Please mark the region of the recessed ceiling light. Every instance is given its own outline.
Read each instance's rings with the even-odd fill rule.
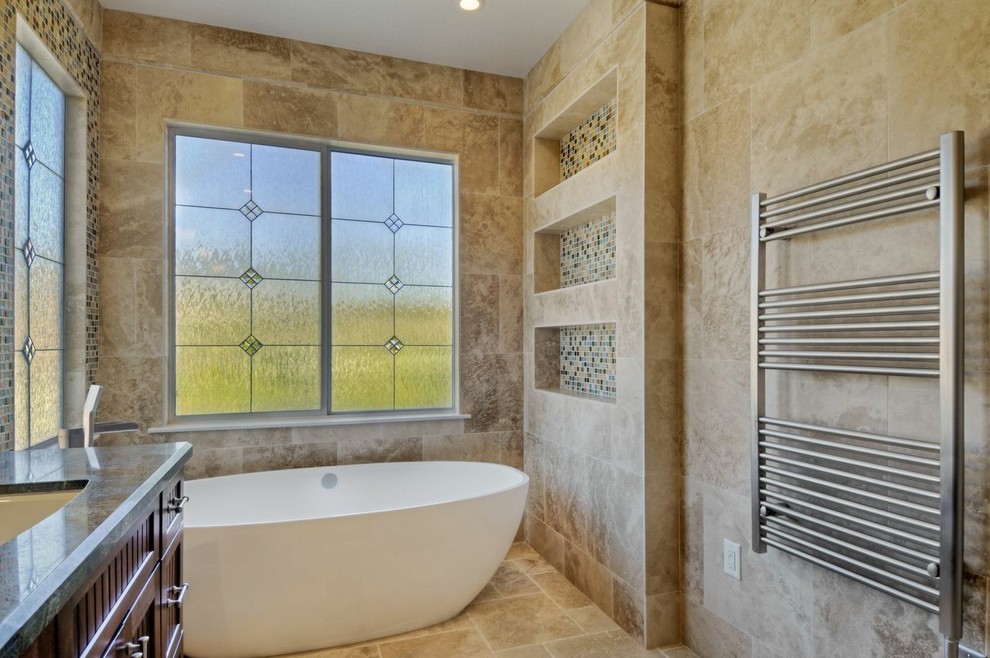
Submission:
[[[462,9],[468,11],[474,11],[480,9],[483,5],[483,0],[460,0],[459,4]]]

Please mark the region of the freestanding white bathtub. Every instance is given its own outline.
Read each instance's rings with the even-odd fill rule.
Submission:
[[[190,501],[185,509],[185,574],[190,586],[184,605],[185,653],[194,658],[250,658],[319,649],[391,635],[431,625],[455,616],[478,594],[497,569],[512,542],[522,517],[529,477],[512,467],[476,462],[421,462],[337,466],[265,472],[189,481],[185,484]]]

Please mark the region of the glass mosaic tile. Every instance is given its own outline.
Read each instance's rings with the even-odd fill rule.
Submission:
[[[614,324],[591,324],[560,327],[560,390],[612,399],[616,398],[616,345]]]
[[[615,211],[599,219],[565,231],[560,237],[560,287],[564,288],[614,278],[616,263],[616,240]]]
[[[393,354],[398,353],[405,345],[396,337],[394,336],[386,342],[385,347]]]
[[[560,162],[561,180],[566,180],[588,166],[608,155],[616,149],[616,100],[612,99],[561,139],[560,144]]]

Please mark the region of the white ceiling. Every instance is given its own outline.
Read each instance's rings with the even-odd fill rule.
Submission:
[[[523,77],[590,0],[486,0],[484,8],[469,13],[460,9],[457,0],[101,0],[104,7],[248,31],[414,60],[518,77]]]

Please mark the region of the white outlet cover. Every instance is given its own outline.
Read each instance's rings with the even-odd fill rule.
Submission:
[[[728,539],[724,539],[723,552],[723,569],[725,573],[736,580],[741,580],[741,549],[740,544],[733,542]]]

